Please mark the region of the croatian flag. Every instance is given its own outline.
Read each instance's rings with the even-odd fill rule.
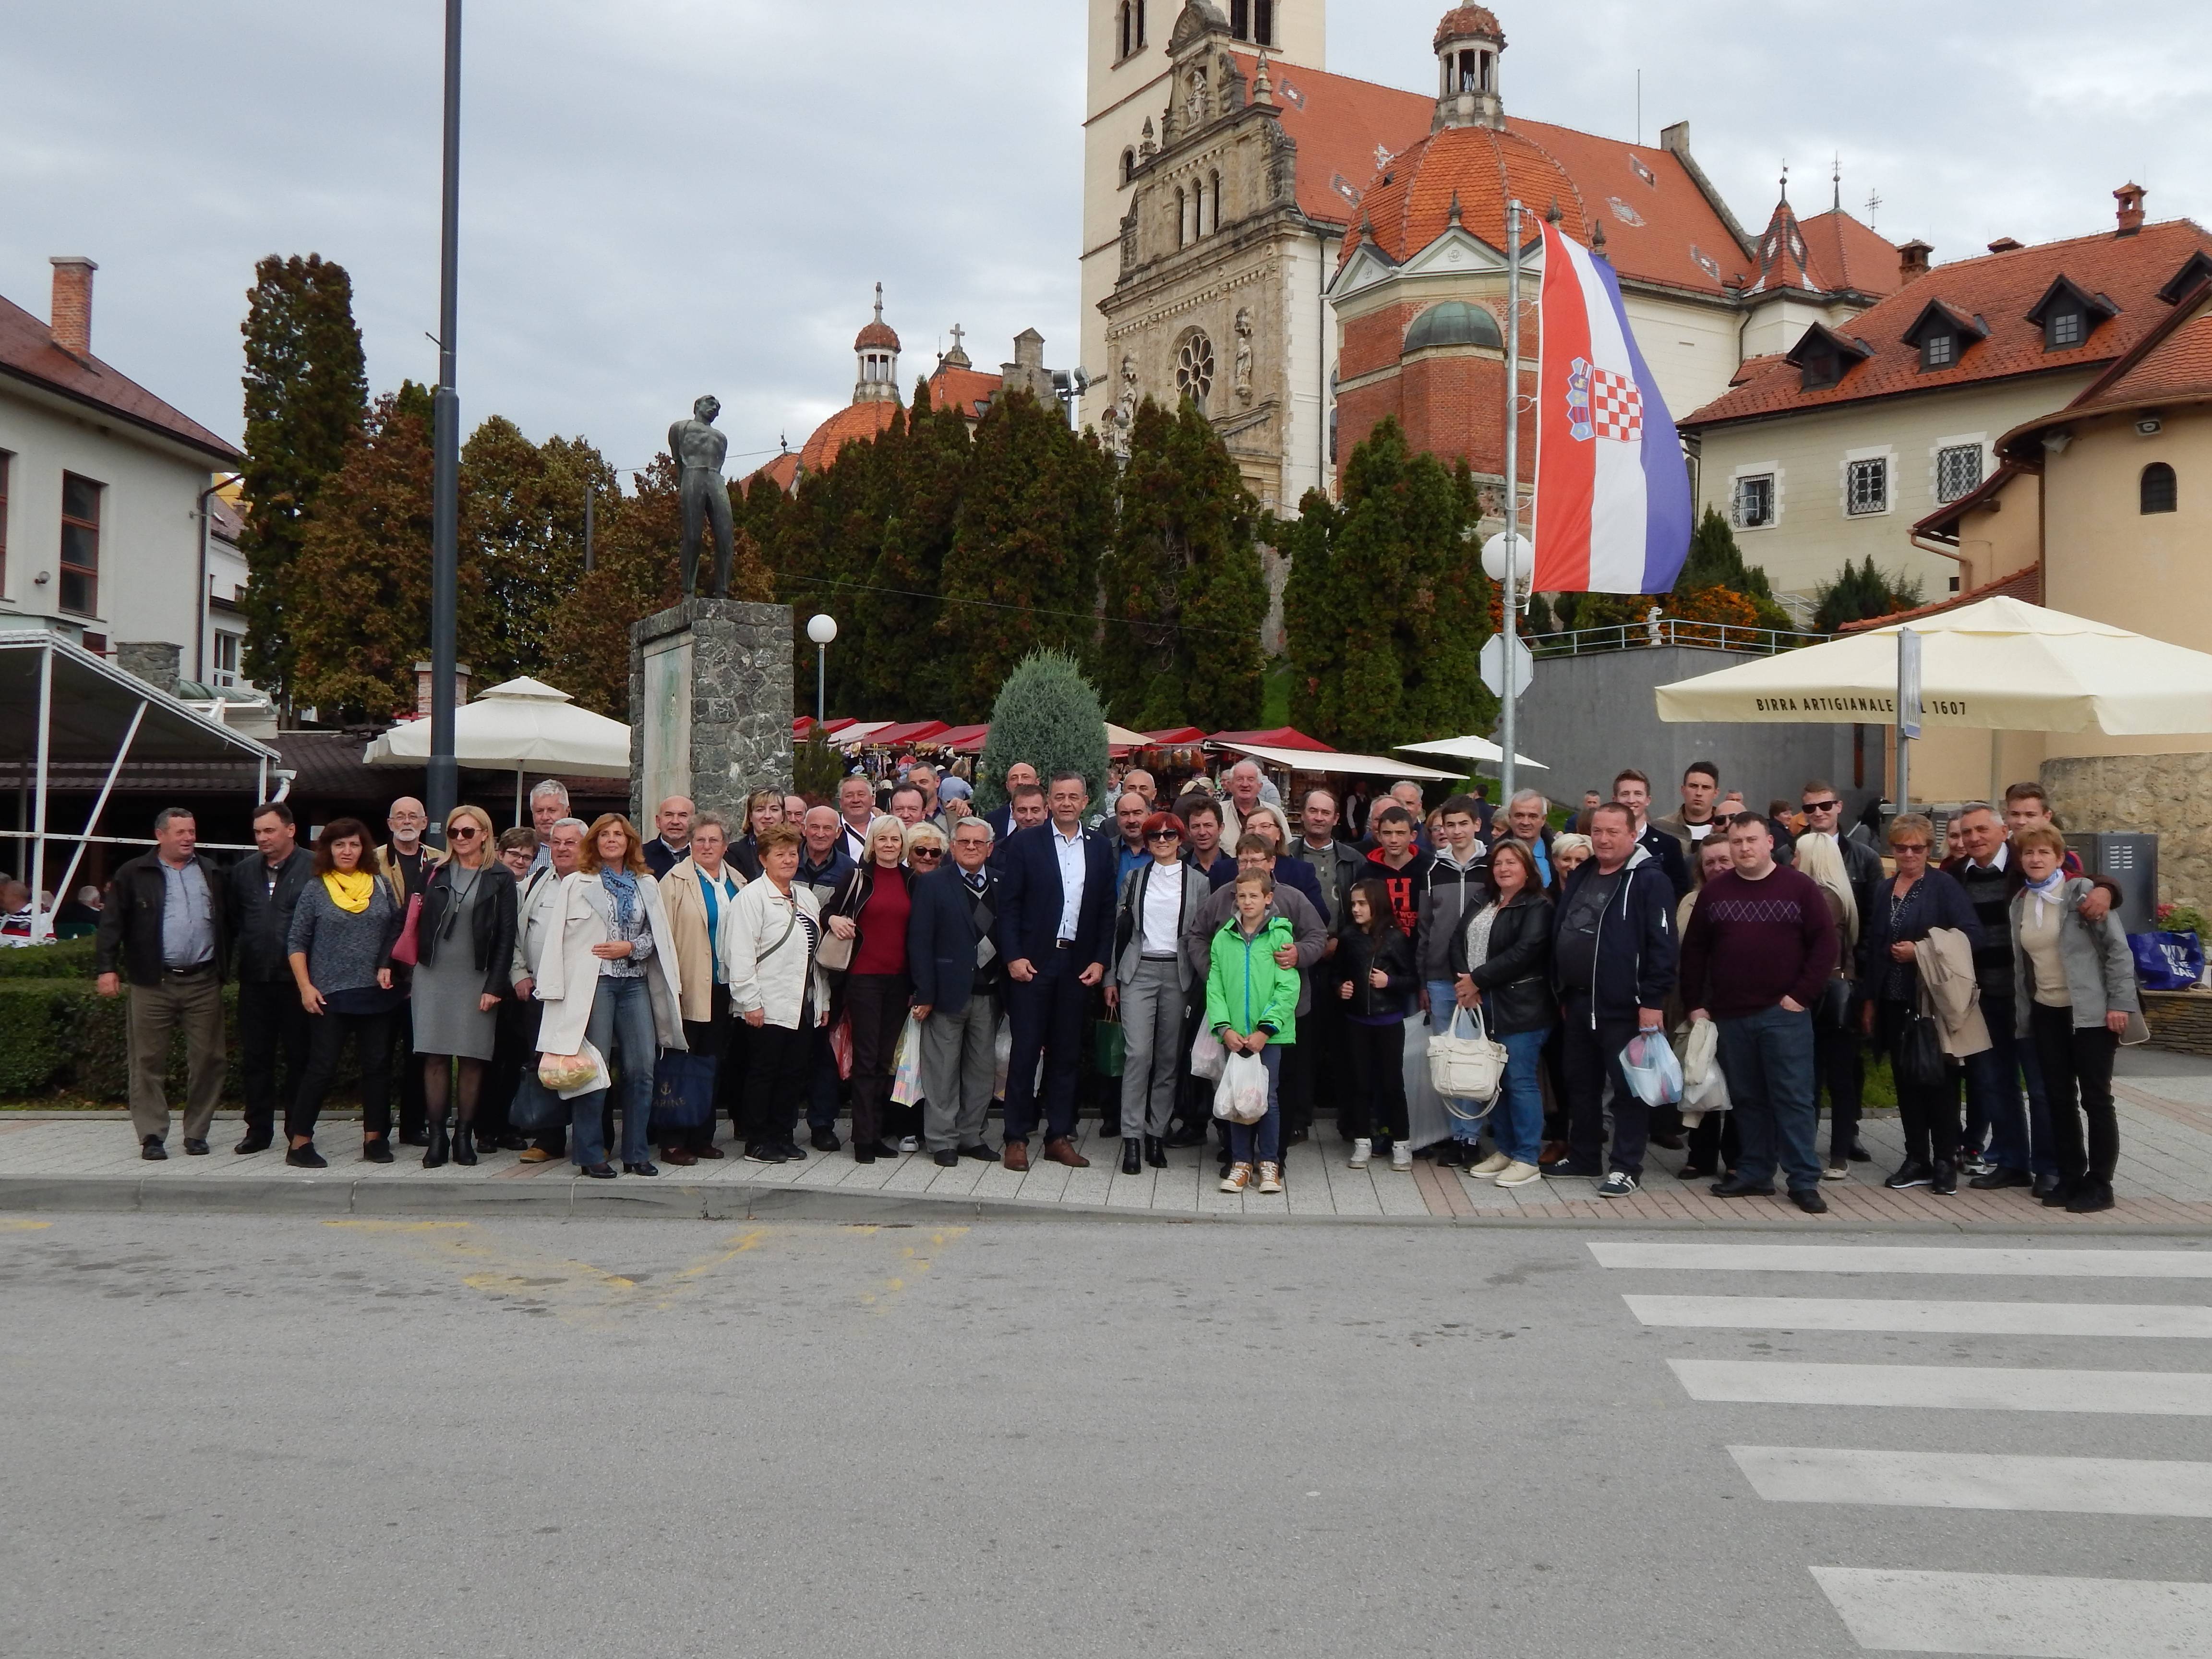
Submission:
[[[1690,482],[1676,430],[1629,326],[1613,266],[1545,223],[1540,296],[1541,356],[1536,419],[1537,451],[1533,532],[1535,591],[1651,594],[1669,592],[1686,560],[1692,526]]]

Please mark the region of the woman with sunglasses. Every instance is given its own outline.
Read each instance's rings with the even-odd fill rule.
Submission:
[[[1182,946],[1183,931],[1213,892],[1208,876],[1180,860],[1186,826],[1175,814],[1156,811],[1141,821],[1140,832],[1149,861],[1130,871],[1121,884],[1115,926],[1112,977],[1104,990],[1108,1008],[1119,1011],[1126,1036],[1120,1119],[1123,1132],[1121,1171],[1134,1176],[1145,1165],[1166,1168],[1165,1138],[1176,1109],[1187,1014],[1198,971]]]
[[[843,878],[827,908],[827,928],[839,938],[854,940],[843,1000],[852,1036],[852,1152],[856,1163],[899,1157],[902,1149],[887,1139],[892,1062],[912,999],[906,948],[912,905],[905,863],[908,826],[896,817],[881,817],[871,823],[865,837],[866,860]]]
[[[1896,1060],[1901,1042],[1919,1012],[1921,985],[1914,946],[1937,928],[1957,929],[1976,951],[1983,948],[1984,934],[1963,885],[1929,863],[1935,832],[1931,819],[1916,813],[1900,813],[1888,825],[1888,844],[1895,866],[1894,877],[1878,886],[1872,914],[1862,918],[1857,961],[1863,1032],[1877,1036],[1882,1049],[1892,1056],[1905,1144],[1905,1161],[1884,1182],[1893,1190],[1927,1185],[1937,1194],[1953,1194],[1958,1188],[1954,1152],[1963,1139],[1957,1073],[1946,1060],[1937,1082],[1910,1083]]]
[[[455,1070],[459,1070],[459,1127],[449,1145],[452,1160],[465,1166],[477,1162],[472,1136],[487,1066],[495,1051],[498,1003],[512,991],[508,978],[516,930],[517,887],[512,874],[493,854],[493,830],[489,817],[480,808],[465,805],[455,807],[445,823],[449,858],[436,866],[427,883],[417,926],[417,957],[411,993],[414,1044],[422,1065],[429,1141],[422,1163],[428,1169],[447,1162]]]

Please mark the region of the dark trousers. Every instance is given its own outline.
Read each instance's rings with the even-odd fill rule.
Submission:
[[[1771,1183],[1779,1166],[1790,1192],[1816,1191],[1821,1176],[1814,1150],[1817,1123],[1814,1016],[1808,1011],[1787,1011],[1778,1006],[1752,1015],[1719,1019],[1719,1052],[1741,1142],[1738,1172],[1747,1182]]]
[[[779,1144],[791,1139],[807,1089],[809,1070],[818,1036],[813,1028],[793,1030],[765,1023],[748,1030],[745,1093],[746,1136],[749,1143]]]
[[[1831,1125],[1829,1164],[1840,1167],[1847,1162],[1850,1149],[1857,1143],[1863,1096],[1864,1060],[1862,1040],[1850,1019],[1848,1002],[1830,1018],[1826,1006],[1817,1011],[1814,1034],[1814,1062],[1817,1079],[1826,1092]]]
[[[309,1018],[310,1055],[301,1085],[286,1115],[286,1133],[313,1138],[319,1115],[334,1079],[343,1044],[352,1039],[360,1068],[364,1137],[388,1137],[391,1130],[390,1089],[392,1013],[349,1015],[327,1012]]]
[[[289,1119],[309,1061],[311,1016],[306,1012],[296,982],[289,976],[281,981],[240,981],[238,987],[238,1030],[246,1129],[249,1137],[269,1138],[280,1115]]]
[[[1041,1105],[1034,1083],[1039,1056],[1043,1056],[1045,1072],[1042,1111],[1046,1139],[1064,1139],[1073,1135],[1080,1048],[1091,988],[1081,984],[1070,951],[1056,950],[1041,954],[1035,977],[1025,983],[1009,979],[1006,989],[1012,1036],[1006,1105],[1006,1139],[1024,1143],[1038,1125]]]
[[[1707,1112],[1698,1125],[1688,1133],[1686,1164],[1705,1170],[1725,1170],[1733,1173],[1738,1166],[1741,1153],[1741,1140],[1735,1111]]]
[[[727,1117],[733,1137],[743,1140],[745,1123],[744,1093],[748,1067],[750,1027],[732,1012],[728,1020],[716,1079],[714,1099],[717,1114]]]
[[[732,1022],[727,987],[719,983],[710,986],[709,1018],[704,1022],[681,1021],[688,1050],[691,1054],[714,1059],[716,1063],[715,1098],[718,1109],[722,1097],[724,1073],[730,1067],[729,1036]],[[665,1148],[696,1151],[713,1146],[716,1130],[715,1116],[710,1115],[706,1121],[661,1143]]]
[[[2029,1011],[2030,1035],[2041,1070],[2049,1110],[2053,1152],[2059,1177],[2069,1192],[2080,1189],[2085,1180],[2110,1184],[2118,1152],[2118,1131],[2111,1085],[2118,1036],[2104,1026],[2076,1027],[2071,1006],[2053,1008],[2033,1003]],[[2083,1146],[2082,1119],[2087,1120],[2087,1150]]]
[[[1408,1110],[1404,1085],[1404,1048],[1407,1026],[1403,1019],[1371,1024],[1348,1018],[1340,1020],[1340,1051],[1345,1058],[1351,1085],[1339,1098],[1339,1130],[1351,1139],[1373,1139],[1394,1142],[1409,1139]],[[1292,1048],[1306,1046],[1303,1041]]]
[[[891,1106],[890,1097],[896,1048],[911,1003],[911,985],[907,975],[852,974],[848,976],[845,990],[854,1048],[852,1081],[852,1139],[854,1146],[872,1146],[884,1138]]]
[[[1908,1162],[1954,1161],[1963,1134],[1958,1075],[1947,1062],[1940,1082],[1933,1085],[1910,1085],[1901,1077],[1895,1081]],[[1884,1051],[1894,1058],[1899,1036],[1908,1023],[1909,1008],[1904,1002],[1886,1000],[1880,1004],[1877,1028]]]
[[[1650,1111],[1629,1087],[1620,1067],[1620,1053],[1637,1035],[1638,1018],[1634,1012],[1618,1017],[1599,1012],[1594,1022],[1588,995],[1568,994],[1563,1007],[1563,1060],[1568,1099],[1570,1155],[1577,1165],[1606,1167],[1640,1176],[1648,1139]],[[1610,1165],[1606,1164],[1605,1091],[1610,1083],[1613,1134]]]
[[[842,979],[832,987],[829,1021],[811,1033],[805,1115],[810,1129],[816,1131],[834,1131],[841,1109],[845,1088],[831,1045],[830,1035],[845,1012],[845,985]]]
[[[1548,1035],[1542,1052],[1542,1065],[1549,1086],[1550,1101],[1544,1116],[1543,1137],[1546,1141],[1564,1142],[1568,1139],[1567,1094],[1564,1060],[1564,1039],[1561,1028],[1556,1024]]]
[[[414,1141],[426,1136],[428,1121],[422,1066],[415,1058],[410,1001],[404,1001],[390,1020],[393,1055],[389,1063],[398,1079],[399,1137],[404,1141]]]
[[[494,1052],[484,1074],[472,1131],[478,1146],[493,1145],[510,1129],[512,1106],[526,1066],[534,1069],[537,1057],[535,1042],[543,1006],[508,997],[496,1008]]]

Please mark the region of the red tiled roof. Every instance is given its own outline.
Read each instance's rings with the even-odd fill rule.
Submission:
[[[2039,605],[2042,602],[2041,567],[2032,565],[1964,592],[1951,595],[1942,600],[1880,617],[1843,624],[1840,633],[1850,633],[1893,626],[1952,611],[1967,605],[1997,597],[2006,597]]]
[[[826,469],[849,442],[872,441],[880,435],[902,412],[899,405],[890,401],[871,401],[853,404],[832,415],[816,429],[800,450],[800,462],[808,474],[816,474]]]
[[[854,348],[856,351],[875,347],[886,348],[896,354],[902,349],[899,337],[890,326],[878,318],[863,326],[855,338]]]
[[[1837,385],[1807,392],[1796,367],[1778,361],[1678,423],[1689,428],[2069,368],[2100,368],[2120,357],[2172,313],[2157,292],[2196,250],[2212,249],[2212,235],[2188,219],[2146,227],[2131,237],[2107,233],[1965,259],[1941,266],[1841,325],[1840,333],[1864,341],[1872,356],[1850,368]],[[2118,306],[2119,313],[2094,329],[2081,345],[2070,350],[2046,352],[2042,331],[2025,317],[2062,274],[2091,295],[2103,294]],[[1987,339],[1965,343],[1957,364],[1923,374],[1918,352],[1900,337],[1931,301],[1938,299],[1965,317],[1980,316],[1990,330]]]
[[[2212,396],[2212,310],[2201,309],[2108,383],[2091,389],[2074,410],[2136,406],[2148,403]],[[2197,304],[2201,307],[2206,296],[2200,295]]]
[[[91,405],[132,424],[188,445],[228,469],[241,464],[245,457],[233,446],[95,357],[78,358],[55,343],[48,325],[4,298],[0,298],[0,373],[31,381],[73,401]]]
[[[933,409],[957,407],[964,416],[978,418],[1002,386],[1001,375],[942,364],[928,379]]]
[[[1364,190],[1378,173],[1377,147],[1395,155],[1426,137],[1435,112],[1435,98],[1307,68],[1271,61],[1268,71],[1284,132],[1297,143],[1296,191],[1297,208],[1312,220],[1348,227],[1358,223]],[[1238,53],[1240,70],[1249,77],[1255,60]]]
[[[1798,221],[1808,249],[1813,276],[1825,291],[1851,290],[1881,298],[1893,293],[1903,284],[1899,272],[1900,257],[1898,247],[1846,212],[1834,210]]]
[[[752,474],[753,480],[765,479],[787,493],[790,489],[800,463],[799,453],[786,451]]]
[[[1463,4],[1446,12],[1439,22],[1432,43],[1432,50],[1440,50],[1447,39],[1467,34],[1487,35],[1503,41],[1503,32],[1494,15],[1484,7]]]

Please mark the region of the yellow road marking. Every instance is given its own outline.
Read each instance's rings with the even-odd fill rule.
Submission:
[[[25,1231],[50,1228],[53,1224],[46,1220],[11,1219],[0,1222],[0,1231]]]

